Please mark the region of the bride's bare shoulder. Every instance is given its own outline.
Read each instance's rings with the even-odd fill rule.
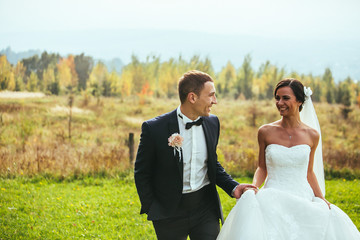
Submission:
[[[317,146],[320,136],[320,133],[318,131],[311,127],[306,125],[307,124],[303,124],[303,127],[302,127],[306,132],[306,133],[310,138],[313,143],[313,145]]]
[[[259,135],[264,135],[265,133],[265,135],[275,131],[280,127],[280,123],[279,122],[281,121],[274,121],[276,122],[269,123],[261,126],[258,131]]]
[[[306,132],[313,138],[319,138],[320,135],[318,131],[311,127],[305,124],[303,124],[303,130],[304,128]]]

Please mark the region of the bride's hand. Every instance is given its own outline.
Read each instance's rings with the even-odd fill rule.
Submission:
[[[331,208],[331,203],[324,198],[320,198],[324,201],[325,201],[325,202],[328,206],[330,210]]]
[[[255,191],[256,194],[258,190],[258,188],[257,187],[251,184],[239,184],[236,188],[234,192],[234,197],[237,199],[239,199],[244,192],[248,190],[250,190],[250,189]]]

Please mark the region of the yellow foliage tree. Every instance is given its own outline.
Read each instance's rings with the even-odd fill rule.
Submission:
[[[23,80],[25,76],[26,69],[22,62],[20,60],[16,65],[14,69],[15,81],[15,91],[20,91],[24,89],[25,88],[23,82]]]
[[[216,84],[217,90],[220,93],[218,94],[227,95],[235,86],[237,77],[236,72],[236,70],[232,63],[229,61],[228,61],[226,66],[220,71]]]
[[[30,76],[27,83],[27,90],[31,92],[37,91],[38,90],[37,85],[38,87],[38,82],[39,82],[37,74],[35,72],[31,72]]]
[[[0,56],[0,90],[6,90],[4,89],[13,90],[15,89],[15,80],[12,66],[11,65],[7,60],[6,56],[5,55],[1,55],[3,56]]]
[[[61,88],[74,88],[77,86],[78,82],[78,77],[75,68],[74,58],[71,54],[66,58],[61,58],[57,66],[58,71],[57,76],[58,81]]]
[[[129,96],[132,94],[133,88],[133,83],[132,79],[133,79],[133,72],[126,67],[124,69],[123,67],[122,73],[120,79],[121,79],[120,84],[120,92],[122,96]]]
[[[120,80],[121,80],[119,75],[116,71],[112,71],[108,76],[107,78],[110,83],[111,93],[113,95],[120,95],[121,93],[121,88],[120,84],[121,84]]]
[[[43,75],[43,82],[44,88],[45,90],[49,90],[51,85],[52,84],[56,81],[54,69],[52,67],[48,67],[48,68],[44,70]]]
[[[104,83],[107,79],[108,72],[106,66],[102,63],[100,62],[96,64],[92,70],[89,76],[88,87],[93,95],[95,96],[99,96],[101,95],[103,91],[103,87]]]
[[[171,60],[162,63],[160,67],[158,83],[157,87],[159,96],[166,97],[171,97],[177,95],[177,86],[179,78],[181,74],[176,66],[176,64],[173,59],[169,59]]]
[[[271,99],[273,96],[273,90],[275,86],[279,81],[283,79],[284,75],[284,70],[282,69],[281,68],[280,72],[276,66],[271,64],[268,60],[266,63],[261,65],[259,70],[253,80],[252,91],[254,97],[258,99]]]

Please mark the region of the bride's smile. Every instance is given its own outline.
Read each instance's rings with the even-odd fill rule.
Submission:
[[[301,103],[296,100],[296,97],[290,87],[283,87],[279,89],[278,90],[275,97],[276,101],[276,106],[281,116],[286,116],[290,114],[296,114],[298,110]]]

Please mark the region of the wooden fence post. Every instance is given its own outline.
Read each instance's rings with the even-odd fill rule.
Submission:
[[[130,164],[132,164],[134,160],[134,133],[129,133],[128,145],[129,149]]]

